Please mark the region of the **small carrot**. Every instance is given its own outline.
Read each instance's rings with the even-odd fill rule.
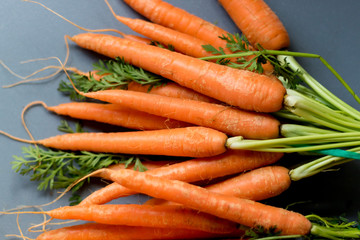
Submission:
[[[203,188],[180,181],[164,179],[142,172],[138,172],[131,170],[125,170],[113,171],[106,169],[101,170],[104,174],[108,174],[109,178],[121,185],[153,197],[175,202],[187,207],[198,210],[202,212],[211,214],[215,216],[233,221],[245,226],[252,227],[262,226],[266,229],[274,227],[284,235],[290,235],[295,234],[304,235],[310,232],[312,225],[310,221],[304,216],[298,213],[252,201],[252,200],[243,199],[211,192]]]
[[[255,47],[259,44],[266,49],[272,49],[276,50],[288,47],[290,43],[289,36],[284,26],[273,10],[268,6],[264,0],[219,0],[220,4],[222,5],[234,22],[248,39],[251,44]]]
[[[180,8],[174,6],[164,1],[160,0],[124,0],[129,6],[139,13],[153,22],[173,29],[187,34],[207,42],[215,47],[221,47],[225,48],[226,42],[220,39],[218,36],[227,35],[227,31],[215,25]]]
[[[215,233],[229,233],[236,232],[238,225],[234,222],[220,218],[178,205],[159,205],[155,206],[149,205],[125,204],[108,204],[102,205],[70,206],[57,208],[43,213],[55,219],[70,220],[78,220],[91,221],[104,224],[134,226],[148,227],[165,228],[174,228],[198,230],[201,231]]]
[[[128,108],[167,118],[215,129],[232,136],[242,136],[251,139],[264,139],[275,138],[279,136],[279,129],[280,123],[277,119],[270,115],[265,113],[258,113],[239,109],[227,106],[186,99],[175,98],[126,90],[114,89],[83,93],[80,94],[87,97],[119,105]]]
[[[134,65],[174,81],[184,86],[229,104],[235,106],[248,110],[263,112],[271,112],[280,110],[282,106],[285,89],[281,82],[264,75],[245,70],[234,69],[229,67],[210,62],[208,62],[160,48],[130,41],[109,35],[100,34],[84,33],[72,37],[71,39],[81,47],[94,51],[112,58],[121,57],[127,62]]]
[[[54,136],[40,140],[25,140],[14,137],[2,131],[0,133],[5,135],[15,140],[33,144],[38,144],[43,146],[62,150],[81,151],[104,152],[131,154],[180,156],[185,157],[202,157],[213,156],[226,152],[225,144],[228,137],[223,133],[210,128],[200,127],[188,127],[182,128],[143,131],[123,132],[112,132],[108,133],[98,132],[72,133]]]
[[[223,181],[218,183],[213,184],[205,187],[208,191],[220,193],[225,195],[234,196],[241,198],[257,201],[268,199],[272,197],[277,196],[289,188],[291,184],[291,180],[289,175],[289,171],[287,168],[280,166],[267,166],[258,168]]]
[[[224,153],[213,157],[201,158],[193,159],[177,163],[167,166],[152,170],[146,171],[150,174],[164,178],[178,180],[186,182],[193,182],[221,177],[234,174],[268,165],[272,164],[278,161],[284,154],[248,151],[229,150]],[[116,183],[112,183],[96,191],[85,198],[80,204],[104,204],[122,196],[127,196],[131,194],[137,193]],[[106,175],[100,175],[101,177],[106,178]]]
[[[221,237],[237,237],[241,234],[236,233],[226,234],[218,234],[186,229],[163,228],[145,227],[136,226],[138,227],[129,226],[113,225],[93,223],[86,223],[84,224],[74,225],[44,232],[37,237],[36,240],[102,240],[106,239],[113,240],[131,240],[138,239],[136,240],[164,239],[169,240],[174,239],[178,239],[182,240],[187,239],[215,239]]]
[[[112,104],[95,103],[87,102],[71,102],[67,103],[63,103],[55,106],[48,106],[44,103],[41,104],[48,110],[60,115],[66,115],[76,119],[91,120],[132,129],[143,130],[152,130],[172,128],[186,127],[190,126],[190,124],[167,118],[161,117],[143,112],[124,107],[120,105]]]

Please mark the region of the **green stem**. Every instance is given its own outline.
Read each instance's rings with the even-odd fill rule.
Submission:
[[[335,131],[318,128],[317,127],[307,126],[295,124],[282,124],[281,127],[281,135],[287,138],[289,137],[304,136],[316,134],[325,134],[336,133]]]

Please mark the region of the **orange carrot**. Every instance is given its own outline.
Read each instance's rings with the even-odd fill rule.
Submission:
[[[290,235],[295,234],[304,235],[310,232],[312,224],[306,217],[298,213],[260,203],[251,200],[234,197],[211,192],[203,188],[180,181],[164,179],[150,175],[144,172],[139,172],[125,169],[117,171],[113,171],[106,169],[101,170],[104,174],[108,174],[110,179],[124,186],[150,196],[163,199],[181,204],[186,207],[198,210],[202,212],[211,214],[215,216],[233,221],[245,226],[252,227],[262,226],[266,229],[274,227],[284,235]]]
[[[25,140],[14,137],[1,131],[1,133],[19,141],[35,144],[39,144],[48,147],[62,150],[81,151],[104,152],[130,154],[161,155],[191,157],[202,157],[213,156],[226,152],[225,144],[228,137],[223,133],[210,128],[200,127],[187,127],[185,128],[166,129],[156,130],[125,132],[114,132],[108,133],[96,132],[74,133],[59,135],[35,141],[33,140]]]
[[[271,9],[264,0],[219,0],[220,4],[222,5],[234,22],[248,39],[251,44],[255,47],[259,44],[266,49],[274,49],[276,50],[288,47],[290,43],[288,34],[284,26],[276,14]]]
[[[279,195],[290,187],[291,181],[289,174],[289,170],[287,168],[279,166],[267,166],[256,169],[250,171],[231,178],[218,183],[213,184],[205,187],[209,191],[237,197],[257,201],[264,200]]]
[[[186,11],[161,0],[124,0],[129,6],[139,13],[153,22],[173,29],[187,34],[207,42],[217,48],[221,47],[226,48],[226,42],[218,37],[229,33],[225,30]]]
[[[279,160],[284,155],[281,153],[257,152],[253,151],[235,150],[229,150],[223,154],[212,157],[193,159],[152,170],[148,170],[147,173],[164,178],[178,180],[186,182],[193,182],[221,177],[234,174],[272,164]],[[94,192],[84,199],[80,204],[103,204],[120,197],[137,193],[116,183],[113,183]],[[106,178],[106,175],[100,177]]]
[[[80,46],[112,58],[121,57],[127,62],[134,65],[174,81],[184,86],[206,95],[240,108],[262,112],[271,112],[281,110],[285,89],[281,82],[264,75],[259,74],[245,70],[240,70],[210,62],[208,62],[164,49],[126,40],[121,38],[109,35],[85,33],[72,37],[72,40]]]
[[[216,239],[222,237],[237,237],[241,235],[240,233],[222,234],[218,234],[199,231],[186,229],[161,228],[145,227],[139,227],[115,225],[92,223],[86,223],[84,224],[76,225],[44,232],[37,237],[36,240],[102,240],[106,239],[113,240],[131,240],[138,239],[136,240],[164,239],[168,240],[175,239]]]
[[[58,208],[44,212],[49,216],[56,219],[69,220],[80,220],[91,221],[104,224],[134,226],[165,228],[174,228],[198,230],[201,231],[215,233],[227,233],[236,232],[238,225],[236,223],[194,210],[177,205],[159,205],[155,206],[149,205],[125,204],[108,204],[104,205],[69,206]]]
[[[163,44],[166,46],[171,45],[177,51],[187,55],[200,58],[201,57],[211,56],[212,54],[208,53],[202,46],[204,45],[208,45],[208,42],[203,41],[190,35],[179,32],[166,27],[139,19],[133,19],[120,16],[116,16],[116,19],[126,25],[134,31]]]
[[[80,93],[84,96],[103,101],[120,105],[129,108],[155,115],[173,119],[201,126],[212,128],[220,131],[232,136],[241,136],[252,139],[264,139],[275,138],[279,136],[279,127],[280,123],[277,119],[270,115],[265,113],[258,113],[239,109],[228,106],[221,105],[186,99],[175,98],[126,90],[113,89],[84,93]]]
[[[115,104],[108,104],[84,102],[68,102],[70,103],[65,103],[54,106],[45,106],[47,110],[54,112],[60,115],[66,115],[78,119],[91,120],[132,129],[145,130],[152,130],[172,128],[186,127],[190,126],[190,124],[167,118],[157,116],[128,108]]]

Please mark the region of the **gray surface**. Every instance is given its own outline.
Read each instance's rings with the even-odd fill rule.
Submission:
[[[282,20],[290,35],[292,51],[318,53],[330,62],[356,92],[359,92],[359,62],[360,50],[359,46],[360,32],[360,1],[356,0],[339,1],[335,0],[289,0],[285,1],[266,0]],[[26,75],[41,67],[49,64],[49,62],[40,62],[25,64],[19,64],[24,60],[54,56],[64,59],[65,51],[63,38],[65,34],[71,35],[82,32],[37,5],[17,0],[2,0],[0,10],[0,59],[20,75]],[[360,193],[358,185],[360,178],[360,163],[352,162],[343,166],[340,171],[327,173],[296,183],[283,195],[273,200],[272,203],[283,206],[294,202],[311,200],[311,203],[299,205],[298,210],[304,213],[314,212],[324,215],[338,215],[344,213],[354,216],[360,208]],[[57,91],[58,82],[66,77],[62,75],[53,79],[35,84],[28,84],[9,89],[0,89],[0,129],[19,137],[29,138],[21,125],[20,114],[24,106],[33,100],[42,100],[51,105],[69,101]],[[0,136],[0,165],[0,209],[8,209],[23,205],[43,204],[52,200],[57,193],[36,191],[36,182],[30,182],[27,176],[23,177],[12,171],[10,163],[13,155],[21,155],[21,147],[26,145]],[[64,1],[48,0],[43,3],[78,24],[92,29],[101,28],[118,28],[128,33],[132,33],[112,18],[103,1],[88,0]],[[175,1],[170,2],[219,25],[231,32],[237,31],[234,25],[215,0],[197,0]],[[29,127],[35,138],[39,139],[57,134],[57,128],[60,118],[47,112],[40,107],[29,110],[26,119]],[[358,109],[357,104],[331,74],[327,72],[317,59],[300,60],[304,67],[329,89]],[[90,70],[93,62],[97,61],[98,56],[72,46],[69,64],[84,70]],[[16,216],[0,216],[0,239],[6,234],[18,234],[16,223]],[[41,216],[23,215],[19,218],[21,226],[27,237],[35,237],[36,234],[27,233],[26,229],[32,224],[42,222]],[[120,0],[109,1],[119,15],[134,17],[138,16]],[[10,84],[19,80],[0,67],[0,85]],[[52,206],[68,205],[67,197]],[[137,197],[124,199],[123,202],[137,202],[141,199]],[[96,187],[84,191],[85,196]],[[55,60],[50,63],[56,64]]]

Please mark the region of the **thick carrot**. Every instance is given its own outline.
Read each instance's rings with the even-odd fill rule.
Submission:
[[[207,42],[217,48],[221,47],[226,48],[226,42],[218,37],[226,34],[227,36],[228,32],[221,28],[215,25],[180,8],[174,6],[168,3],[161,0],[124,0],[129,6],[139,13],[153,22],[176,30],[187,34]]]
[[[177,51],[187,55],[200,58],[201,57],[211,56],[212,54],[208,53],[202,46],[204,45],[208,45],[209,43],[187,34],[182,33],[178,31],[156,24],[144,20],[138,19],[133,19],[120,16],[116,16],[116,19],[126,25],[134,31],[163,44],[166,46],[171,45]]]
[[[202,157],[213,156],[226,152],[225,144],[228,137],[223,133],[210,128],[198,127],[188,127],[186,128],[165,129],[157,130],[126,132],[120,132],[104,133],[100,132],[82,133],[74,133],[59,135],[35,141],[24,140],[13,137],[11,138],[24,142],[38,144],[51,148],[64,150],[79,151],[107,152],[129,154],[161,155],[191,157]]]
[[[312,224],[306,217],[298,213],[256,202],[251,200],[239,198],[211,192],[203,188],[180,181],[164,179],[143,172],[139,172],[131,170],[125,170],[113,171],[106,169],[101,169],[105,174],[109,174],[109,178],[118,183],[124,186],[153,197],[175,202],[196,210],[214,215],[218,217],[230,220],[249,227],[254,227],[261,226],[267,229],[274,227],[284,235],[290,235],[295,234],[304,235],[310,232]]]
[[[287,168],[280,166],[266,166],[264,167],[258,168],[231,178],[218,183],[213,184],[205,187],[209,191],[237,197],[257,201],[264,200],[279,195],[290,187],[291,181],[289,174],[289,170]]]
[[[141,227],[102,224],[94,223],[86,223],[84,224],[76,225],[57,229],[44,232],[37,237],[36,240],[102,240],[106,239],[111,240],[135,240],[164,239],[168,240],[175,239],[216,239],[222,237],[237,237],[241,235],[240,233],[222,234],[218,234],[199,231],[186,229],[163,228]]]
[[[152,170],[146,171],[150,174],[164,178],[178,180],[186,182],[193,182],[221,177],[234,174],[272,164],[279,160],[284,155],[281,153],[274,153],[237,150],[230,150],[220,155],[212,157],[192,159],[167,166]],[[86,197],[80,204],[103,204],[109,202],[114,199],[124,196],[135,194],[135,192],[116,183],[111,184],[98,190]],[[100,176],[106,178],[106,175]]]
[[[190,126],[190,124],[171,119],[150,114],[128,108],[115,104],[108,104],[84,102],[68,102],[70,103],[65,103],[54,106],[49,106],[45,108],[48,110],[54,112],[60,115],[66,115],[76,119],[91,120],[132,129],[145,130],[152,130],[172,128],[186,127]]]
[[[227,106],[186,99],[175,98],[126,90],[114,89],[93,92],[81,93],[83,96],[123,106],[129,108],[155,115],[201,126],[212,128],[220,131],[232,136],[242,136],[251,139],[264,139],[275,138],[279,136],[279,130],[280,122],[270,114],[247,111]]]
[[[125,204],[106,204],[104,205],[70,206],[57,208],[46,212],[45,213],[52,218],[66,220],[80,220],[91,221],[104,224],[134,226],[165,228],[174,228],[198,230],[201,231],[215,233],[229,233],[237,231],[238,224],[234,222],[216,217],[212,215],[199,212],[199,211],[187,208],[177,205],[159,205],[155,206],[149,205]]]
[[[108,35],[100,34],[84,33],[72,37],[72,40],[80,46],[112,58],[121,57],[129,63],[174,81],[184,86],[206,95],[240,108],[262,112],[272,112],[281,110],[285,89],[281,82],[270,77],[245,70],[234,69],[229,67],[191,57],[164,49],[139,43]]]
[[[289,36],[284,26],[276,14],[271,9],[264,0],[219,0],[220,4],[222,5],[234,22],[248,39],[251,44],[255,47],[259,44],[266,49],[276,49],[276,50],[288,47],[290,43]]]

